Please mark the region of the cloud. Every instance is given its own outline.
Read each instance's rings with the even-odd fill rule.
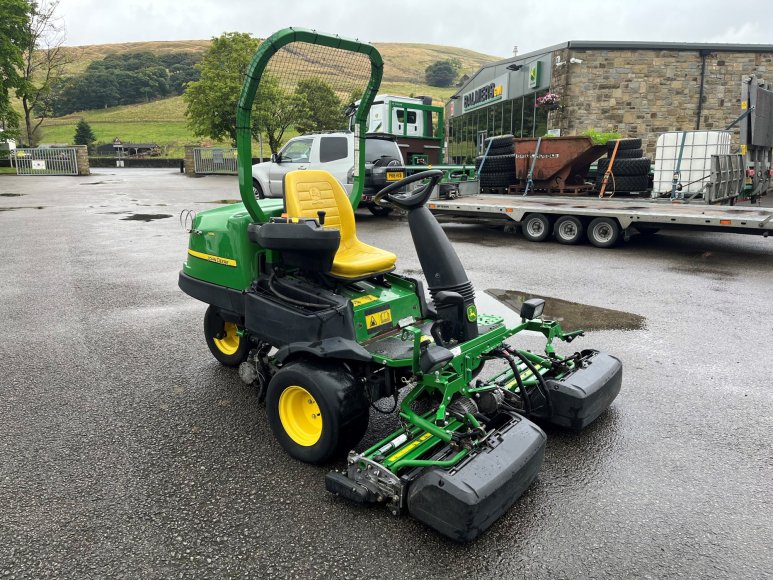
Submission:
[[[281,28],[292,26],[311,28],[373,42],[389,41],[442,44],[461,47],[496,56],[509,56],[515,44],[522,53],[570,40],[619,40],[758,43],[771,42],[767,31],[773,29],[773,4],[759,3],[753,11],[735,12],[731,23],[727,17],[727,2],[723,0],[687,1],[659,0],[611,3],[607,0],[526,2],[522,0],[440,1],[391,0],[385,4],[362,0],[294,0],[246,2],[242,0],[187,0],[183,2],[164,0],[61,0],[60,11],[67,24],[69,45],[157,40],[205,39],[229,31],[242,31],[265,37]]]

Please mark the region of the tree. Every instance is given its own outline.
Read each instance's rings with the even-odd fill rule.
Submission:
[[[69,62],[68,54],[63,48],[65,37],[64,27],[56,13],[60,0],[33,0],[29,2],[31,10],[26,25],[26,42],[21,73],[23,81],[15,93],[21,100],[24,113],[25,131],[29,145],[35,145],[37,130],[51,111],[49,98],[53,87],[61,77],[65,67]],[[37,116],[37,120],[33,122],[33,116]]]
[[[337,95],[329,85],[320,79],[316,78],[311,78],[300,81],[297,86],[295,93],[306,102],[306,114],[296,121],[295,126],[298,132],[302,134],[317,131],[343,129],[346,125],[346,119],[344,115],[344,107]]]
[[[462,62],[455,58],[437,61],[429,65],[425,70],[425,78],[428,85],[440,87],[447,87],[451,85],[457,77],[461,69]]]
[[[186,104],[185,114],[189,125],[195,135],[219,141],[227,139],[235,144],[236,138],[236,110],[244,75],[260,42],[247,33],[225,33],[219,37],[213,38],[212,43],[197,67],[201,74],[200,80],[189,83],[183,97]]]
[[[27,23],[30,17],[30,4],[25,0],[0,0],[0,59],[0,129],[3,133],[3,138],[14,138],[18,135],[19,121],[19,115],[14,109],[10,101],[11,91],[21,86],[23,80],[19,74],[24,62],[24,49],[27,45]]]
[[[87,145],[90,149],[96,138],[89,123],[85,119],[81,118],[76,127],[76,131],[74,137],[74,143],[77,145]]]
[[[272,75],[264,73],[257,91],[252,113],[252,134],[254,138],[258,138],[261,132],[265,133],[272,153],[277,153],[282,144],[285,131],[291,126],[310,116],[309,104],[304,94],[296,92],[291,94],[282,89],[278,79]]]

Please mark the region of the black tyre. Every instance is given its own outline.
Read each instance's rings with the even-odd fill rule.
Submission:
[[[650,172],[651,161],[647,158],[636,158],[632,159],[620,158],[616,158],[611,168],[612,173],[616,176],[635,176],[646,175]],[[604,174],[609,166],[610,159],[603,159],[598,160],[598,173]]]
[[[253,179],[253,192],[256,198],[259,199],[265,199],[265,195],[261,185],[260,184],[257,179]]]
[[[368,204],[367,207],[370,212],[375,216],[382,217],[389,215],[394,209],[390,207],[385,207],[374,204]]]
[[[619,140],[618,151],[625,149],[636,149],[641,148],[642,142],[640,138],[626,138]],[[610,140],[606,142],[606,146],[609,150],[613,150],[618,140]]]
[[[501,146],[495,147],[491,147],[489,151],[489,155],[512,155],[514,152],[514,148],[513,144],[508,144]]]
[[[485,139],[483,144],[485,150],[490,144],[491,148],[510,146],[512,146],[514,138],[513,134],[505,134],[503,135],[493,136]]]
[[[562,244],[571,245],[576,245],[582,241],[584,232],[584,226],[582,222],[578,217],[572,216],[561,216],[556,220],[554,228],[554,234],[557,241]]]
[[[550,236],[551,230],[551,226],[549,218],[543,214],[535,213],[527,215],[521,223],[521,231],[526,239],[533,242],[543,242]]]
[[[206,342],[212,354],[221,364],[231,367],[236,367],[246,360],[251,347],[249,337],[239,335],[239,327],[234,323],[223,319],[218,309],[213,306],[209,306],[206,312],[204,320],[204,330]]]
[[[493,172],[515,172],[515,157],[512,153],[508,155],[499,155],[487,157],[484,166],[484,172],[492,171]]]
[[[610,175],[607,184],[606,192],[638,192],[647,190],[649,186],[649,175],[629,176],[624,176]],[[600,189],[604,173],[600,173],[597,177],[596,184],[596,190]]]
[[[616,159],[639,158],[644,157],[643,149],[638,148],[636,149],[619,149],[616,155]],[[613,153],[613,149],[608,149],[607,156],[611,158]]]
[[[266,409],[269,425],[275,437],[289,455],[304,462],[316,464],[325,463],[348,451],[360,441],[367,430],[369,414],[369,402],[362,388],[356,384],[354,378],[340,365],[316,361],[298,361],[281,368],[270,381],[266,395]]]
[[[618,242],[620,234],[620,227],[615,219],[604,217],[599,217],[591,221],[587,230],[587,235],[590,242],[595,246],[601,248],[608,248],[612,247]]]
[[[484,172],[480,177],[480,181],[481,187],[507,187],[517,182],[514,172],[494,172],[490,173]]]

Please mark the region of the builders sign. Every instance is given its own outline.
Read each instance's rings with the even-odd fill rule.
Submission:
[[[479,86],[464,94],[462,98],[462,108],[465,113],[493,103],[507,99],[507,83],[508,75],[505,74],[483,85]]]

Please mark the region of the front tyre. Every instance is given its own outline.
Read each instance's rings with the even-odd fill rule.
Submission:
[[[537,242],[543,242],[549,238],[551,231],[551,226],[549,218],[543,214],[533,213],[526,216],[521,225],[521,230],[523,235],[528,241]]]
[[[213,306],[209,306],[206,312],[204,320],[204,330],[206,343],[214,357],[224,366],[237,367],[247,359],[250,349],[250,340],[245,336],[240,336],[238,327],[235,323],[227,321],[222,318],[218,309]]]
[[[253,178],[253,192],[257,200],[258,199],[265,199],[265,195],[261,185],[260,184],[258,180]]]
[[[354,378],[340,365],[319,361],[299,361],[285,366],[278,371],[269,383],[266,396],[266,408],[269,425],[277,440],[289,455],[304,462],[315,464],[323,464],[348,451],[361,440],[367,429],[369,414],[369,403],[362,388],[356,384]]]

